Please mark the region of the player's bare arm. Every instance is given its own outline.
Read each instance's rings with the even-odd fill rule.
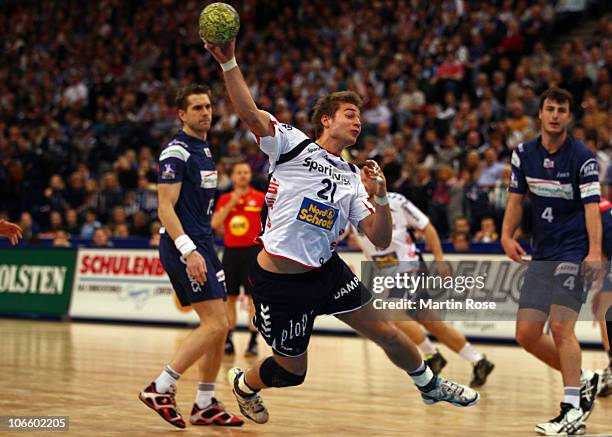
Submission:
[[[392,220],[390,208],[386,199],[387,193],[384,175],[378,166],[374,161],[368,160],[362,170],[362,180],[368,192],[374,192],[374,197],[375,213],[362,220],[359,224],[359,228],[375,246],[382,248],[388,247],[391,242],[392,236]]]
[[[438,233],[434,226],[430,222],[425,228],[420,230],[424,233],[426,242],[430,249],[436,262],[436,268],[439,273],[443,276],[449,276],[451,273],[450,267],[444,260],[444,255],[440,238]]]
[[[507,256],[514,261],[525,265],[525,261],[521,257],[527,254],[515,238],[514,240],[514,235],[521,221],[523,213],[523,201],[524,195],[510,192],[508,195],[502,228],[501,243]]]
[[[226,88],[235,109],[239,117],[249,128],[253,134],[260,137],[273,136],[275,132],[268,114],[257,107],[250,92],[242,74],[237,64],[232,68],[226,71],[224,65],[234,60],[235,64],[235,38],[223,45],[218,45],[206,42],[205,47],[224,69],[224,77]]]
[[[22,237],[22,230],[17,224],[4,220],[0,220],[0,235],[7,237],[12,245],[16,245]]]
[[[162,224],[172,239],[175,240],[179,237],[186,234],[174,209],[181,191],[182,183],[175,183],[173,184],[158,184],[158,194],[159,200],[158,215]],[[197,250],[192,250],[185,258],[187,265],[187,273],[196,279],[199,283],[204,284],[206,280],[207,269],[203,257],[199,254]]]
[[[601,243],[602,239],[602,229],[601,216],[598,202],[592,202],[584,205],[585,213],[585,219],[589,242],[589,251],[585,260],[585,272],[591,279],[595,279],[600,272],[602,267],[601,265],[602,259],[601,253],[602,253]]]

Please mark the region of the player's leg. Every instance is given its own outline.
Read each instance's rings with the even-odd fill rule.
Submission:
[[[235,352],[233,341],[233,333],[236,327],[237,313],[237,305],[239,296],[232,294],[228,294],[228,299],[226,303],[228,311],[229,327],[228,332],[224,346],[224,353],[228,355],[233,355]]]
[[[304,381],[307,367],[307,349],[316,314],[316,291],[324,288],[319,280],[322,272],[314,271],[295,275],[274,273],[263,270],[257,263],[251,269],[249,281],[252,285],[250,289],[256,311],[254,323],[262,337],[273,350],[274,355],[270,356],[248,369],[233,368],[228,373],[228,378],[241,411],[244,416],[258,423],[268,422],[269,414],[259,394],[263,388],[298,386]],[[292,290],[289,295],[286,290]]]
[[[517,342],[527,351],[554,369],[560,370],[561,366],[556,346],[551,336],[544,334],[544,327],[549,314],[552,297],[551,285],[553,278],[554,267],[551,263],[536,261],[532,261],[525,273],[523,284],[520,291],[519,306],[517,314],[516,329],[515,333]]]
[[[422,327],[417,322],[410,320],[403,321],[394,321],[395,325],[411,339],[413,343],[415,343],[423,355],[427,364],[436,375],[438,375],[448,362],[446,360],[442,355],[433,345],[425,333]]]
[[[227,304],[230,324],[225,343],[224,351],[226,355],[233,355],[235,351],[233,340],[233,333],[236,327],[238,298],[240,293],[240,273],[241,267],[238,258],[237,249],[233,248],[226,248],[223,254],[222,265],[225,275],[225,282],[227,294]]]
[[[540,310],[529,308],[522,308],[518,310],[515,335],[517,343],[530,353],[552,368],[561,371],[561,366],[559,356],[555,343],[550,335],[546,335],[543,331],[548,315]]]
[[[248,327],[250,335],[249,342],[244,356],[248,357],[258,356],[258,346],[257,342],[258,332],[253,322],[256,313],[252,298],[249,293],[245,297],[247,301],[247,307],[249,316],[249,320]]]
[[[478,392],[435,375],[423,360],[415,344],[392,322],[384,320],[375,320],[380,316],[371,305],[367,304],[353,311],[337,315],[338,318],[366,337],[378,344],[394,364],[407,372],[420,390],[424,403],[431,404],[441,401],[446,401],[458,406],[471,406],[477,403],[480,398]]]
[[[177,352],[178,356],[185,344],[193,351],[200,350],[205,350],[205,354],[198,361],[199,382],[195,400],[190,417],[190,422],[195,425],[241,426],[244,422],[240,418],[228,412],[224,408],[216,399],[214,395],[216,379],[220,368],[224,352],[225,342],[229,320],[226,306],[220,298],[212,301],[197,302],[192,305],[200,319],[200,326],[189,335]],[[208,337],[205,343],[198,338],[193,340],[193,336]],[[176,363],[174,359],[170,366],[181,367],[181,363]],[[227,328],[219,330],[218,326]]]
[[[547,422],[536,425],[535,431],[547,435],[554,432],[558,433],[577,434],[584,434],[584,427],[585,413],[581,407],[581,383],[580,379],[581,353],[580,346],[574,333],[575,323],[578,314],[572,309],[561,305],[551,304],[550,325],[553,340],[558,351],[564,387],[564,395],[559,416]]]
[[[604,289],[600,295],[599,300],[598,312],[597,317],[600,322],[602,338],[602,342],[605,350],[608,356],[609,362],[608,366],[603,370],[598,396],[605,397],[612,395],[612,352],[610,346],[610,341],[612,334],[612,283],[607,277],[604,285]]]
[[[494,369],[494,364],[486,358],[486,356],[477,350],[460,331],[448,323],[442,321],[436,312],[431,310],[424,310],[423,313],[419,310],[419,321],[433,336],[471,364],[473,371],[470,386],[475,387],[481,386],[485,384],[488,376]]]
[[[241,269],[241,283],[244,289],[249,317],[248,329],[249,329],[250,336],[247,348],[245,352],[245,357],[253,357],[258,355],[258,344],[257,342],[258,332],[253,322],[255,315],[255,308],[251,294],[251,289],[252,287],[249,281],[249,271],[256,262],[257,256],[260,250],[258,246],[244,248],[244,265],[248,267]]]

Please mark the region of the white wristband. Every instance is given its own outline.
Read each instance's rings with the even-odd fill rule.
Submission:
[[[380,206],[384,206],[389,204],[388,198],[387,195],[381,197],[376,195],[374,197],[374,202]]]
[[[174,241],[175,246],[179,251],[184,258],[186,256],[197,249],[196,245],[193,242],[188,235],[184,234],[176,238]]]
[[[221,67],[224,72],[226,72],[236,67],[237,67],[237,62],[235,57],[231,57],[233,58],[224,63],[220,64]]]

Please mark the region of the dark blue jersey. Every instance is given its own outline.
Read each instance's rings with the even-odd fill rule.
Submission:
[[[602,248],[605,254],[609,259],[612,258],[612,203],[604,199],[600,200],[600,209],[602,222],[603,236]]]
[[[217,173],[214,161],[207,142],[180,131],[161,152],[158,170],[158,183],[165,184],[182,183],[180,194],[175,206],[176,213],[186,234],[195,240],[203,239],[212,237],[211,218],[214,208],[214,200],[217,183]]]
[[[532,240],[533,260],[581,261],[588,254],[588,237],[585,219],[584,204],[599,201],[600,189],[598,178],[599,169],[595,156],[580,142],[568,136],[561,148],[553,154],[548,153],[541,143],[541,137],[519,145],[512,155],[512,176],[509,191],[514,193],[525,194],[529,192],[532,204],[533,216],[533,236]]]

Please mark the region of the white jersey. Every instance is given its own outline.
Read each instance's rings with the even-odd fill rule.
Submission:
[[[266,198],[267,214],[260,238],[269,255],[287,258],[311,268],[317,268],[330,259],[337,241],[349,222],[357,228],[360,221],[374,213],[374,208],[368,201],[368,195],[361,181],[358,168],[322,148],[295,127],[280,123],[270,115],[276,134],[272,137],[256,138],[261,150],[268,155],[270,163],[270,180]]]
[[[388,196],[392,217],[393,227],[393,231],[391,244],[386,248],[379,248],[373,245],[366,236],[358,231],[355,233],[357,242],[365,256],[370,261],[375,261],[379,268],[384,268],[395,267],[401,262],[414,262],[417,267],[419,259],[416,245],[409,230],[414,229],[423,230],[429,223],[429,218],[412,203],[399,193],[389,193]]]

